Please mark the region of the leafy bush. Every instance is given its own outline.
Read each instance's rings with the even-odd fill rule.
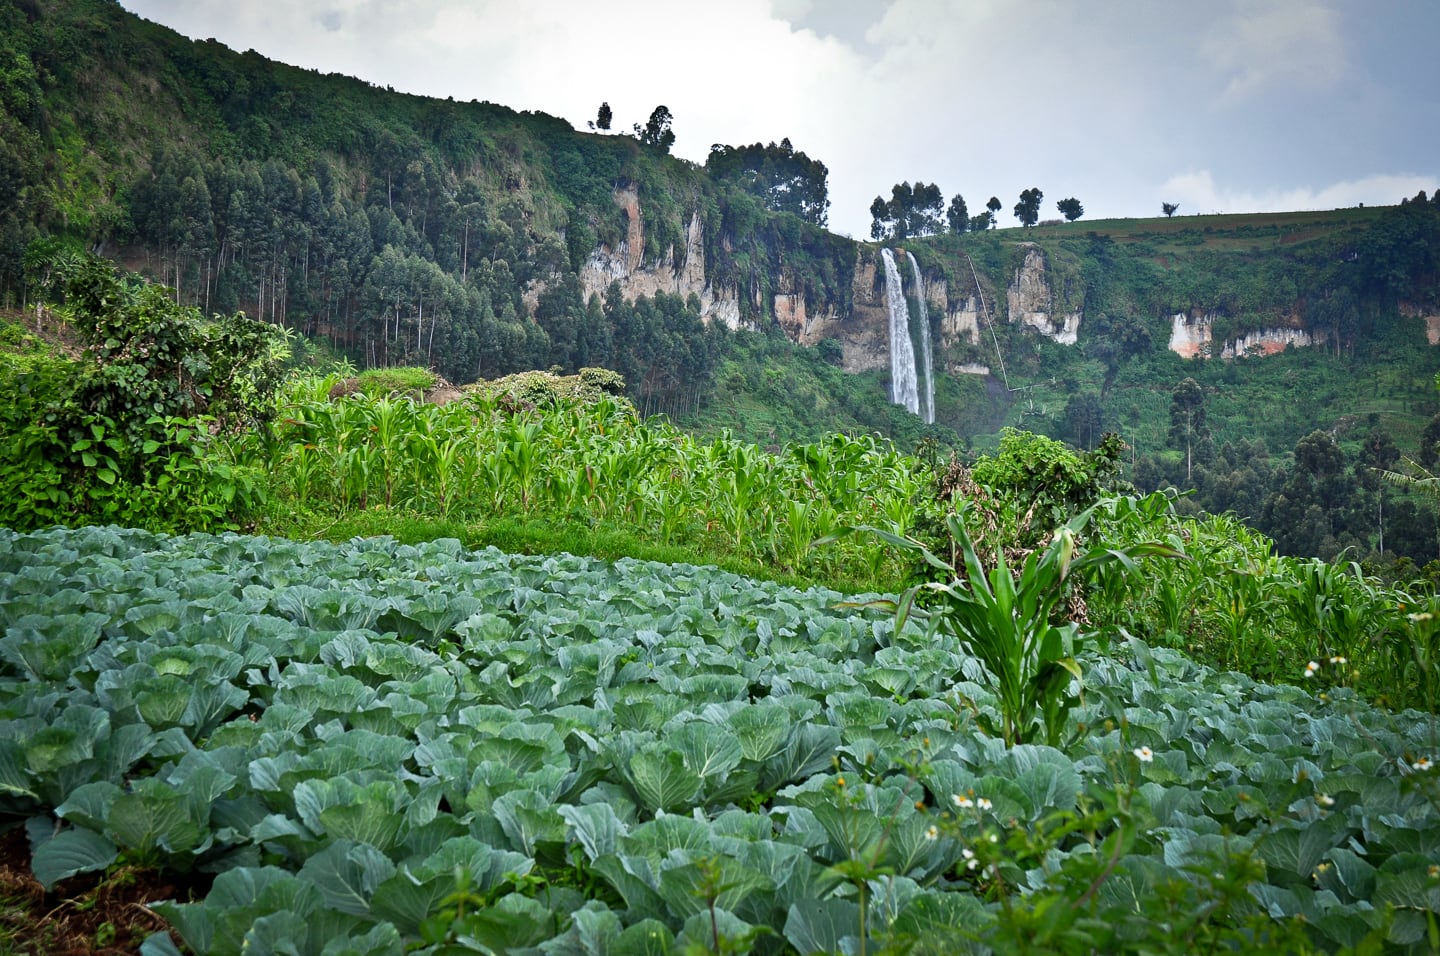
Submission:
[[[1117,564],[1128,574],[1137,571],[1136,560],[1143,557],[1184,558],[1183,551],[1159,542],[1098,546],[1077,554],[1077,539],[1101,504],[1090,507],[1064,524],[1044,549],[1030,552],[1013,574],[1000,550],[992,566],[983,563],[967,528],[968,503],[947,518],[947,528],[964,562],[958,568],[936,557],[919,542],[882,533],[892,544],[916,550],[948,579],[912,585],[897,601],[872,602],[872,606],[894,607],[899,630],[912,613],[931,621],[940,632],[953,636],[984,668],[982,681],[994,694],[1000,710],[1000,725],[986,728],[1010,745],[1028,742],[1039,732],[1049,746],[1059,745],[1068,712],[1079,697],[1074,693],[1082,676],[1076,658],[1083,635],[1077,622],[1053,623],[1066,597],[1067,578],[1073,573],[1079,578]],[[1107,503],[1110,511],[1138,508],[1132,499],[1118,499]],[[923,591],[932,599],[918,610],[915,603]]]
[[[403,395],[419,399],[423,392],[433,387],[438,380],[436,374],[426,369],[413,367],[389,367],[364,370],[355,379],[355,389],[372,398]]]
[[[576,375],[566,376],[551,372],[534,371],[519,373],[491,381],[482,381],[468,387],[473,394],[490,398],[504,397],[509,402],[536,408],[546,408],[575,403],[593,404],[602,401],[624,400],[625,382],[622,376],[608,369],[583,368]]]
[[[258,469],[237,467],[217,457],[218,436],[250,428],[274,414],[273,394],[287,353],[284,333],[238,315],[202,320],[196,311],[175,305],[168,290],[122,275],[102,259],[65,255],[53,263],[51,288],[64,291],[57,307],[81,334],[88,351],[79,363],[34,356],[0,359],[0,522],[22,529],[57,523],[114,523],[168,530],[232,527],[257,505],[261,492]]]

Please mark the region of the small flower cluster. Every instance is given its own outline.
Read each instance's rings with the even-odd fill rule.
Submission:
[[[968,847],[963,847],[961,853],[966,869],[972,871],[977,869],[980,865],[980,861],[977,857],[975,851]],[[992,832],[987,835],[988,841],[992,844],[998,844],[999,840],[999,834]]]
[[[993,803],[988,799],[983,797],[973,798],[973,791],[969,791],[970,795],[952,794],[951,800],[958,809],[966,809],[977,808],[982,811],[993,809]]]
[[[1322,666],[1320,662],[1311,659],[1306,665],[1303,676],[1308,679],[1318,673]],[[1334,655],[1328,658],[1329,665],[1340,667],[1348,664],[1348,659],[1340,655]]]

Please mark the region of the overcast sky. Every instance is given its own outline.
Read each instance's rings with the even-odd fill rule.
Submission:
[[[961,192],[974,215],[993,194],[1003,202],[1000,226],[1016,225],[1011,211],[1023,188],[1044,191],[1043,217],[1058,217],[1054,202],[1073,195],[1090,219],[1158,215],[1163,201],[1180,203],[1180,214],[1305,209],[1394,202],[1440,185],[1440,2],[1431,0],[604,0],[121,0],[123,7],[199,40],[209,38],[297,66],[347,74],[415,94],[482,100],[563,117],[582,130],[604,100],[613,107],[615,131],[628,130],[662,103],[674,114],[675,154],[702,164],[712,143],[791,142],[830,168],[831,229],[868,238],[870,202],[900,180],[936,182],[947,200]]]

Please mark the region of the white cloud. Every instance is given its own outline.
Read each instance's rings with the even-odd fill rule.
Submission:
[[[1219,102],[1230,103],[1252,98],[1272,89],[1311,92],[1330,89],[1343,78],[1349,68],[1339,13],[1322,0],[1270,0],[1260,3],[1244,3],[1233,17],[1218,22],[1203,42],[1202,49],[1226,83]]]

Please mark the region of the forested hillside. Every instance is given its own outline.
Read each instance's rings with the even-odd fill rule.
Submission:
[[[586,302],[575,277],[597,245],[619,246],[629,224],[616,192],[635,193],[645,212],[644,248],[632,252],[650,262],[678,254],[689,217],[700,212],[709,270],[714,280],[763,287],[778,251],[842,257],[849,246],[795,215],[765,216],[761,197],[667,156],[662,146],[625,136],[576,134],[566,121],[485,103],[460,103],[393,94],[341,76],[323,76],[181,37],[130,15],[107,0],[0,3],[6,70],[0,95],[0,171],[10,193],[0,245],[0,285],[13,303],[24,296],[26,246],[41,236],[98,249],[160,278],[207,311],[240,310],[328,340],[363,364],[432,363],[456,382],[548,365],[613,367],[641,390],[665,397],[706,384],[712,361],[693,305],[657,295],[633,307],[616,296]],[[726,171],[743,171],[748,156],[728,157]],[[788,144],[759,152],[784,158]]]
[[[637,134],[577,131],[569,120],[489,104],[414,97],[185,39],[106,0],[0,0],[0,299],[17,308],[35,298],[54,265],[82,249],[100,252],[169,285],[205,314],[240,312],[290,328],[360,366],[425,365],[459,384],[527,369],[605,367],[621,373],[637,406],[705,432],[724,428],[768,444],[809,440],[830,429],[884,433],[908,449],[925,438],[964,451],[993,449],[1005,424],[1093,447],[1110,430],[1128,442],[1128,475],[1138,486],[1195,488],[1190,505],[1237,511],[1295,554],[1436,557],[1440,532],[1427,502],[1380,481],[1380,470],[1432,464],[1440,425],[1425,318],[1440,316],[1440,204],[1422,194],[1393,207],[1296,214],[1060,223],[903,239],[923,275],[937,344],[934,427],[889,404],[880,247],[827,232],[826,165],[790,143],[717,146],[704,168],[668,156],[672,115],[661,105]],[[1232,342],[1252,357],[1218,358]],[[1068,321],[1074,344],[1056,341]],[[1182,338],[1197,357],[1176,354]],[[919,287],[905,279],[912,307]]]

